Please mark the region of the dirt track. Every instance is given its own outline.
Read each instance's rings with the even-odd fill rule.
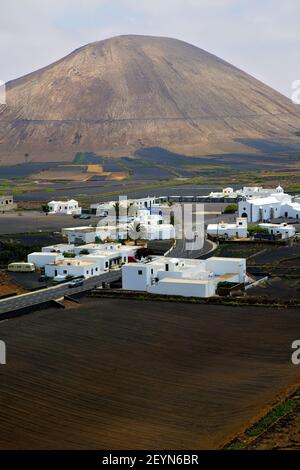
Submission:
[[[65,311],[48,310],[0,323],[0,338],[7,342],[7,365],[0,368],[0,449],[13,448],[128,449],[191,449],[218,448],[265,411],[274,400],[300,378],[300,367],[292,366],[290,359],[292,341],[300,337],[300,311],[291,309],[283,310],[178,304],[171,303],[104,299],[100,301],[89,300],[80,308]]]

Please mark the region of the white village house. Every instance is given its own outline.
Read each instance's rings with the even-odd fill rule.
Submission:
[[[247,238],[248,234],[248,227],[247,218],[237,218],[235,223],[226,223],[222,222],[215,224],[209,224],[207,227],[207,234],[213,237],[239,238]]]
[[[97,236],[96,229],[95,227],[87,226],[83,226],[81,227],[76,227],[66,228],[62,229],[62,235],[67,237],[68,239],[68,244],[78,244],[83,243],[85,244],[90,243],[94,243]]]
[[[126,240],[128,237],[128,224],[102,225],[100,222],[97,227],[86,226],[82,227],[76,227],[66,228],[62,229],[62,235],[68,238],[68,244],[89,244],[96,243],[98,238],[99,241],[112,240]]]
[[[42,247],[41,251],[44,253],[54,253],[54,252],[63,254],[66,253],[74,253],[75,245],[73,244],[66,244],[60,243],[62,244],[58,244],[45,247]]]
[[[80,215],[82,211],[83,210],[79,207],[79,203],[75,200],[71,199],[72,200],[64,201],[52,201],[48,203],[48,206],[49,214],[59,214],[76,215]]]
[[[118,268],[123,264],[129,261],[134,261],[137,252],[143,246],[127,245],[112,243],[107,244],[90,244],[78,246],[62,244],[43,247],[41,252],[32,253],[28,255],[28,263],[32,263],[38,269],[45,268],[45,274],[49,277],[56,277],[63,278],[67,276],[75,276],[90,277],[98,275],[107,271],[113,268]],[[67,253],[75,256],[72,258],[63,256]],[[91,266],[90,270],[87,266]]]
[[[166,240],[175,238],[175,227],[171,224],[164,223],[164,218],[160,212],[153,214],[149,210],[145,209],[138,210],[138,216],[134,220],[128,227],[129,236],[133,239],[156,240]]]
[[[29,254],[27,257],[27,262],[30,263],[34,264],[36,268],[40,269],[45,267],[48,264],[62,261],[64,258],[63,254],[56,252],[36,252]]]
[[[130,219],[125,215],[122,220],[118,220],[108,217],[100,221],[96,227],[74,227],[62,229],[62,235],[68,237],[68,244],[77,244],[82,243],[87,244],[96,242],[97,238],[102,241],[109,240],[125,240],[129,238],[135,240],[139,239],[150,240],[165,240],[175,238],[175,227],[171,224],[165,224],[162,215],[158,214],[152,214],[147,210],[137,210],[138,216]]]
[[[45,265],[45,275],[52,278],[57,279],[64,279],[68,276],[79,277],[83,277],[86,279],[101,274],[100,270],[97,264],[93,261],[89,261],[78,259],[63,259],[63,260],[51,263]]]
[[[8,195],[10,196],[0,196],[0,212],[6,212],[14,210],[17,208],[17,204],[15,203],[12,195]]]
[[[145,197],[147,198],[128,199],[125,197],[117,201],[112,201],[100,203],[95,203],[90,206],[91,210],[96,212],[97,216],[107,216],[110,212],[111,214],[114,212],[116,204],[118,204],[120,208],[121,212],[125,212],[124,209],[128,209],[132,210],[132,216],[136,215],[134,211],[140,208],[147,208],[149,209],[156,204],[156,197]]]
[[[261,226],[259,227],[266,229],[270,235],[280,235],[281,239],[288,239],[294,237],[296,233],[296,230],[294,226],[286,223],[278,224],[266,223],[262,223],[258,225]]]
[[[284,217],[285,218],[293,218],[297,219],[300,218],[300,202],[297,202],[297,198],[293,199],[289,194],[285,193],[283,189],[279,186],[274,190],[264,190],[264,197],[257,196],[255,191],[251,193],[249,191],[250,196],[246,196],[238,203],[238,209],[239,217],[247,217],[249,222],[256,222],[260,221],[264,222],[276,218]],[[261,189],[258,194],[262,194]]]
[[[228,187],[223,189],[219,192],[212,192],[209,194],[209,198],[214,199],[236,199],[238,196],[238,192],[234,191],[234,189],[230,187]]]
[[[109,243],[101,244],[93,243],[91,244],[82,245],[74,247],[74,252],[76,256],[83,254],[81,253],[90,254],[94,254],[99,252],[103,252],[107,254],[107,253],[116,252],[120,253],[124,262],[124,258],[126,258],[126,262],[130,257],[134,258],[136,254],[139,249],[143,248],[143,246],[129,245],[123,245],[119,243]]]
[[[123,259],[120,253],[116,251],[110,252],[102,251],[98,251],[87,255],[81,255],[75,258],[77,260],[83,261],[95,264],[98,268],[98,271],[93,275],[98,275],[102,273],[106,272],[113,268],[117,268],[122,265]]]
[[[234,190],[232,187],[225,188],[218,192],[212,192],[207,196],[212,199],[228,199],[233,200],[242,197],[249,199],[259,197],[269,197],[272,193],[276,192],[276,189],[268,188],[264,188],[259,186],[250,187],[246,186],[241,189]]]
[[[130,238],[134,240],[139,240],[137,239],[146,240],[169,240],[175,238],[175,229],[173,225],[169,224],[160,224],[140,223],[136,221],[130,225],[128,229],[128,233]]]
[[[138,250],[143,247],[137,246],[129,246],[118,244],[111,244],[94,244],[82,246],[75,249],[75,252],[78,253],[77,258],[82,260],[95,262],[101,271],[105,272],[106,271],[113,268],[117,268],[131,260],[133,261]],[[80,247],[81,251],[77,252]]]
[[[259,197],[264,198],[262,197],[267,197],[277,192],[283,192],[283,190],[279,185],[278,188],[264,188],[261,186],[245,186],[241,189],[236,191],[237,195],[241,196],[247,199],[257,198]]]
[[[213,257],[206,260],[188,259],[182,259],[158,257],[149,262],[141,263],[129,263],[122,267],[122,281],[123,289],[128,290],[148,292],[153,294],[172,295],[177,295],[187,297],[209,297],[215,295],[218,283],[223,281],[237,283],[244,283],[248,282],[248,277],[246,273],[246,260],[235,258],[219,258]]]

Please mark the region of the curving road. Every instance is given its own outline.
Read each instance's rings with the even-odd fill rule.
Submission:
[[[166,255],[169,257],[188,258],[195,259],[200,258],[205,255],[214,250],[218,246],[213,242],[206,238],[206,230],[208,222],[207,220],[204,224],[204,227],[200,227],[200,232],[196,231],[193,225],[192,221],[188,218],[186,219],[183,234],[183,238],[176,240],[176,244],[173,249]],[[218,214],[210,218],[209,223],[213,223],[218,222]],[[193,239],[188,239],[186,234],[193,234]],[[204,211],[204,215],[206,214]]]
[[[201,249],[197,249],[196,240],[189,242],[185,239],[181,240],[177,240],[175,247],[169,253],[166,257],[171,257],[186,258],[197,259],[207,254],[216,248],[216,244],[209,240],[205,239],[203,247]],[[188,245],[189,249],[187,249],[187,241]],[[194,249],[193,247],[194,244]]]
[[[47,288],[37,291],[20,295],[7,299],[0,300],[0,320],[1,318],[1,314],[18,311],[24,308],[38,305],[50,301],[57,300],[67,295],[72,296],[72,294],[88,291],[96,287],[101,286],[103,282],[110,282],[115,281],[121,278],[121,271],[116,271],[107,273],[85,280],[83,286],[75,288],[69,288],[69,282],[61,284],[57,286]]]

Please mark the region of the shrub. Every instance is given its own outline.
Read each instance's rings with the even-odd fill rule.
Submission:
[[[238,211],[238,207],[237,204],[230,204],[224,209],[223,213],[226,214],[233,214],[237,212]]]
[[[42,205],[42,210],[44,213],[48,213],[49,212],[49,208],[48,205]]]
[[[88,255],[89,253],[90,252],[86,249],[84,249],[80,251],[80,255]]]
[[[153,254],[152,250],[151,250],[147,248],[140,248],[136,253],[136,254],[135,258],[139,260],[142,258],[146,258],[152,255]]]
[[[254,226],[252,226],[248,227],[248,231],[249,235],[252,235],[256,233],[267,235],[268,235],[268,230],[265,228],[263,228],[258,225]]]
[[[230,288],[234,285],[236,284],[228,281],[222,281],[218,283],[217,287],[220,288],[218,287],[222,288],[220,287]]]
[[[0,241],[0,264],[8,264],[12,262],[22,261],[26,261],[28,254],[36,251],[40,251],[41,246],[35,246],[27,247],[17,242],[13,241]]]
[[[63,255],[65,258],[74,258],[75,256],[75,254],[74,253],[64,252]]]

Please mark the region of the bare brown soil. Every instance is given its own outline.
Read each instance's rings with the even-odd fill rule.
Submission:
[[[16,294],[21,294],[26,292],[26,290],[24,289],[13,280],[8,273],[0,271],[0,298],[2,298],[9,295]]]
[[[58,167],[58,169],[53,170],[49,169],[41,172],[32,174],[29,178],[35,180],[49,182],[56,181],[75,181],[73,182],[87,181],[96,176],[100,176],[103,177],[103,180],[122,180],[127,178],[128,174],[125,172],[104,172],[102,165],[73,165],[62,165]]]
[[[290,364],[291,344],[297,337],[300,327],[299,309],[276,310],[253,307],[232,307],[105,299],[97,300],[85,299],[82,306],[64,311],[52,309],[0,323],[0,338],[6,341],[8,349],[7,365],[0,368],[0,449],[162,449],[192,449],[219,448],[265,413],[273,403],[300,379],[300,369]]]

